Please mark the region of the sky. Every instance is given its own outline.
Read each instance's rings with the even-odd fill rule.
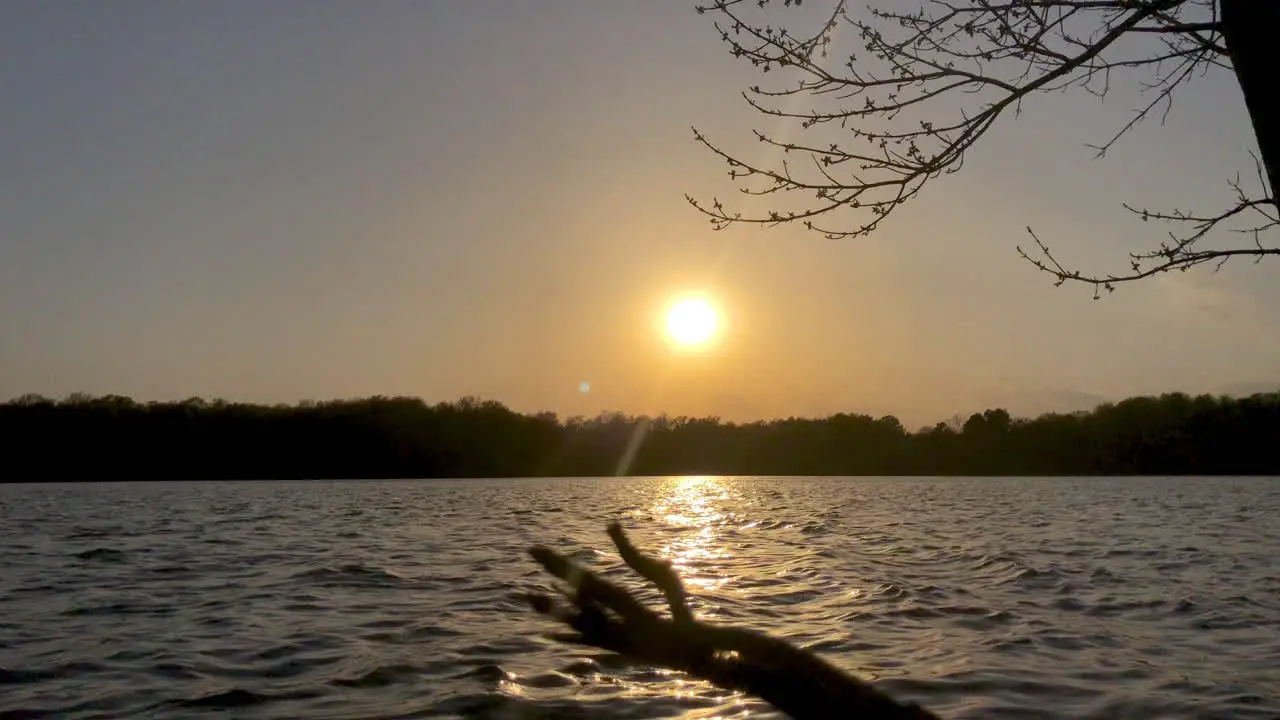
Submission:
[[[1212,207],[1229,199],[1226,179],[1251,172],[1254,143],[1239,90],[1229,73],[1212,74],[1182,89],[1166,124],[1146,123],[1101,161],[1084,146],[1108,138],[1139,101],[1122,87],[1101,103],[1086,95],[1040,97],[995,127],[958,174],[938,179],[869,238],[833,241],[797,228],[713,230],[683,197],[734,196],[724,165],[694,142],[691,125],[750,160],[764,159],[750,128],[775,129],[743,104],[739,92],[761,78],[728,55],[711,24],[688,0],[567,0],[460,2],[405,0],[179,3],[16,0],[0,6],[0,395],[114,393],[149,401],[201,397],[266,403],[409,394],[433,402],[477,395],[525,412],[711,415],[737,420],[852,412],[898,415],[910,428],[999,405],[1020,416],[1088,408],[1101,401],[1168,391],[1246,393],[1280,387],[1280,264],[1241,262],[1130,285],[1097,302],[1085,286],[1055,287],[1014,252],[1030,225],[1061,254],[1090,270],[1124,268],[1126,252],[1158,242],[1160,228],[1134,220],[1119,203]],[[663,306],[690,290],[705,292],[723,312],[719,341],[701,353],[672,353],[658,326]]]

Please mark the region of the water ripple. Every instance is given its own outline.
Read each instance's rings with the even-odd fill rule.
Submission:
[[[148,484],[0,486],[0,718],[254,717],[259,718],[649,718],[778,717],[763,704],[659,668],[635,667],[608,653],[556,644],[516,596],[521,590],[553,587],[523,552],[535,542],[553,545],[658,603],[660,598],[625,572],[602,531],[608,521],[621,518],[639,546],[670,557],[687,581],[695,611],[704,618],[775,632],[949,718],[1276,718],[1280,704],[1280,573],[1274,560],[1280,539],[1280,482],[1266,479],[881,479],[658,478],[482,481]]]

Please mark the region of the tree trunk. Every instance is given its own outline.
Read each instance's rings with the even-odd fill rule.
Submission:
[[[1222,31],[1235,73],[1242,90],[1260,151],[1273,201],[1280,207],[1280,104],[1275,97],[1280,82],[1280,0],[1219,0]]]

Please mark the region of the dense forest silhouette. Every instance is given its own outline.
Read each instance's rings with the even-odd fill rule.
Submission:
[[[271,406],[203,400],[140,403],[126,397],[73,395],[59,402],[30,394],[0,405],[0,433],[6,453],[4,482],[216,479],[403,478],[705,474],[799,475],[973,475],[1280,474],[1280,392],[1235,398],[1173,393],[1100,405],[1093,411],[1015,419],[999,408],[909,433],[896,418],[842,413],[819,419],[792,418],[748,423],[727,423],[715,418],[634,417],[616,413],[562,420],[552,413],[520,414],[497,402],[469,398],[431,405],[418,398],[384,397]]]

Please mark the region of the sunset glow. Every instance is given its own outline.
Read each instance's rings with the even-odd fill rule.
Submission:
[[[553,14],[540,3],[391,3],[390,11],[337,2],[296,22],[275,4],[237,3],[213,17],[194,3],[155,14],[143,4],[0,3],[0,87],[31,102],[6,105],[0,152],[8,172],[0,200],[0,308],[0,398],[127,395],[142,403],[201,397],[267,404],[380,395],[420,397],[430,404],[480,396],[523,412],[589,417],[605,412],[718,418],[739,423],[846,413],[895,416],[912,429],[994,407],[1018,417],[1081,411],[1132,396],[1177,391],[1232,396],[1274,391],[1280,381],[1280,264],[1231,262],[1217,272],[1167,273],[1095,301],[1075,282],[1058,289],[1015,251],[1034,248],[1029,226],[1074,270],[1125,270],[1127,257],[1187,225],[1143,221],[1120,205],[1214,213],[1235,194],[1224,181],[1240,176],[1247,192],[1275,195],[1256,184],[1252,123],[1230,71],[1182,84],[1169,123],[1127,133],[1101,164],[1086,147],[1106,142],[1151,100],[1134,81],[1112,87],[1105,104],[1068,93],[1037,93],[1025,112],[992,128],[959,174],[939,177],[867,238],[828,241],[796,222],[715,229],[688,201],[724,200],[726,212],[798,211],[820,199],[812,192],[741,195],[771,187],[764,177],[733,179],[691,128],[747,164],[846,181],[857,162],[817,168],[787,144],[817,141],[825,129],[803,126],[808,111],[863,105],[808,93],[759,99],[797,117],[766,117],[742,102],[741,91],[791,88],[797,68],[767,73],[730,55],[711,19],[682,3],[608,3],[568,0]],[[875,127],[906,132],[985,99],[949,94]],[[752,14],[799,32],[821,29],[829,3],[805,2],[802,9],[774,2]],[[873,216],[849,202],[816,225],[846,230]],[[846,57],[859,43],[842,19],[831,50]],[[1137,32],[1121,43],[1156,43],[1185,34]]]

